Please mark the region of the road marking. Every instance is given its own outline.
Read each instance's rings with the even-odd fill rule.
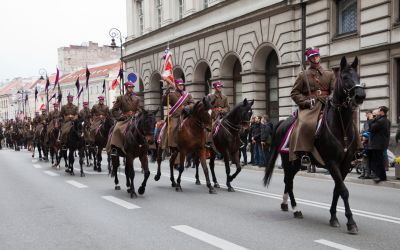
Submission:
[[[136,205],[125,201],[121,199],[117,198],[113,196],[102,196],[102,198],[116,204],[121,206],[127,209],[135,209],[140,208],[140,207]]]
[[[85,188],[89,187],[85,185],[73,180],[69,180],[65,182],[67,183],[78,188]]]
[[[357,215],[362,217],[369,218],[396,224],[400,224],[400,217],[389,216],[387,215],[376,213],[355,209],[351,208],[353,215]],[[233,186],[235,190],[240,192],[259,196],[273,199],[282,200],[282,195],[275,194],[261,191],[244,188]],[[296,198],[296,203],[319,208],[329,210],[330,208],[331,204],[319,202],[298,198]],[[196,180],[195,178],[187,177],[182,176],[181,179],[185,181],[192,182]],[[344,213],[346,208],[337,205],[337,211]],[[227,188],[225,184],[220,184],[220,187]],[[161,175],[170,178],[166,173]],[[151,171],[152,174],[156,174],[156,171]],[[139,167],[134,169],[140,171]],[[200,181],[205,182],[202,178]]]
[[[60,175],[51,171],[43,171],[44,173],[50,176],[58,176]]]
[[[195,238],[202,241],[219,248],[221,249],[238,250],[244,250],[248,248],[245,248],[230,242],[201,231],[186,225],[178,225],[176,226],[172,226],[172,228]]]
[[[37,169],[41,169],[42,168],[41,165],[37,164],[33,164],[33,167]]]
[[[357,250],[356,248],[352,248],[344,245],[329,241],[327,240],[322,239],[318,240],[315,240],[314,242],[324,245],[334,248],[342,250]]]

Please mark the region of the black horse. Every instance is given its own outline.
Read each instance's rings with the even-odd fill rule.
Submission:
[[[94,170],[99,172],[103,171],[101,170],[102,152],[103,150],[106,146],[109,133],[114,124],[114,120],[110,117],[107,117],[100,125],[96,130],[97,131],[91,131],[91,132],[94,137],[94,141],[92,145],[91,146],[95,152],[94,161]],[[107,154],[108,170],[111,174],[110,155],[111,154]]]
[[[238,104],[229,112],[214,123],[212,131],[213,135],[212,135],[214,144],[218,152],[222,153],[224,160],[227,179],[226,183],[229,192],[234,192],[234,189],[231,185],[231,183],[241,171],[241,167],[239,157],[239,150],[241,143],[240,144],[239,131],[244,126],[248,126],[252,114],[252,110],[251,108],[255,100],[249,101],[245,98],[244,101]],[[215,169],[214,171],[215,164],[216,152],[211,149],[210,160],[209,164],[214,184],[214,187],[219,187],[215,174]],[[236,170],[234,174],[230,176],[230,162],[236,165]],[[196,183],[200,184],[198,173],[198,164],[196,164]]]
[[[353,114],[354,108],[361,104],[366,96],[363,88],[359,83],[359,77],[356,70],[358,63],[357,56],[351,65],[348,64],[346,58],[342,57],[333,96],[327,100],[323,116],[323,121],[314,143],[326,165],[324,166],[330,173],[335,183],[330,211],[331,215],[330,224],[333,227],[340,227],[336,214],[336,209],[339,196],[343,199],[345,207],[345,214],[347,218],[347,229],[350,234],[355,234],[359,231],[353,218],[349,203],[349,192],[344,183],[344,180],[351,168],[350,164],[357,149],[357,134],[353,122]],[[296,203],[293,192],[293,180],[300,167],[300,161],[289,162],[289,158],[288,153],[281,153],[282,162],[282,166],[284,170],[284,176],[285,190],[281,207],[283,211],[288,211],[287,200],[289,195],[295,217],[302,218],[302,211],[296,211]],[[286,120],[279,123],[274,129],[274,134],[270,151],[267,157],[264,184],[268,185],[272,175],[281,142],[294,119],[292,116]]]
[[[144,179],[137,192],[141,195],[144,194],[147,181],[150,175],[148,164],[147,151],[148,153],[149,144],[154,144],[154,128],[156,121],[155,117],[158,110],[154,111],[150,111],[142,110],[138,116],[131,118],[128,124],[124,141],[124,149],[126,154],[122,152],[122,150],[118,149],[118,156],[125,157],[125,170],[127,191],[130,193],[131,198],[137,197],[134,186],[134,180],[135,174],[133,162],[136,157],[139,157],[144,174]],[[115,189],[120,190],[119,182],[117,172],[118,166],[120,165],[119,161],[119,157],[112,156],[113,166],[111,176],[114,177]]]
[[[66,143],[66,150],[62,150],[62,156],[63,156],[66,163],[67,163],[65,172],[70,173],[68,174],[74,175],[74,169],[73,167],[75,159],[74,158],[74,153],[77,149],[78,150],[80,169],[80,173],[81,177],[85,176],[83,169],[84,152],[85,142],[83,133],[84,128],[82,120],[78,120],[74,121],[68,121],[72,123],[72,126],[70,130],[68,135],[68,139]],[[68,162],[67,160],[67,149],[69,151],[68,156]]]

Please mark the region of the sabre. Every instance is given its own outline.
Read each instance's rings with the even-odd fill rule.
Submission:
[[[300,63],[300,65],[304,73],[305,77],[306,84],[310,99],[310,111],[315,105],[315,98],[311,98],[311,91],[309,82],[308,77],[306,72],[306,68],[304,67],[303,62],[299,55],[297,54],[299,53],[295,53],[297,56]]]

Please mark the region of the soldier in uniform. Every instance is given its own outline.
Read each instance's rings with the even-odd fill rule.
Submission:
[[[114,117],[117,121],[112,131],[111,136],[108,141],[106,148],[107,152],[111,153],[112,160],[114,169],[119,165],[119,161],[118,152],[126,153],[124,149],[124,143],[123,145],[125,131],[131,118],[134,118],[140,110],[140,99],[134,92],[134,83],[130,81],[125,83],[126,90],[126,94],[118,97],[117,98],[112,107],[111,112]]]
[[[90,131],[93,136],[94,139],[94,136],[93,131],[95,133],[98,127],[104,122],[106,118],[110,116],[110,114],[109,107],[103,103],[105,99],[104,96],[99,96],[98,99],[99,102],[92,107],[91,112],[92,121],[91,122],[91,127]]]
[[[89,107],[89,102],[85,101],[83,103],[83,107],[80,111],[79,114],[79,118],[85,121],[85,122],[90,121],[91,115],[91,111]]]
[[[61,140],[60,140],[63,150],[66,150],[66,145],[68,137],[69,132],[73,125],[72,122],[78,119],[78,107],[72,103],[73,101],[73,96],[69,94],[67,97],[67,104],[61,107],[60,116],[63,122],[61,129]]]
[[[53,129],[57,127],[59,124],[60,117],[59,104],[57,103],[53,103],[53,111],[50,112],[48,118],[48,124],[49,122],[48,129],[48,135],[50,135],[52,133]]]
[[[164,149],[168,147],[172,147],[176,148],[177,146],[175,138],[177,135],[181,116],[182,112],[189,113],[190,110],[194,103],[194,101],[192,97],[189,93],[185,91],[185,87],[183,79],[176,79],[174,84],[167,78],[163,76],[163,80],[167,81],[167,88],[165,93],[162,98],[162,102],[164,106],[168,106],[167,100],[169,95],[169,103],[170,107],[169,118],[170,123],[169,126],[169,139],[168,136],[168,126],[167,122],[162,129],[160,138],[161,142],[161,148]],[[174,86],[174,91],[171,92],[171,87]],[[178,163],[179,161],[179,157],[177,157]]]
[[[291,92],[291,97],[295,103],[299,106],[298,117],[290,139],[290,150],[289,154],[290,162],[300,158],[302,167],[308,167],[311,163],[309,155],[311,153],[318,162],[322,163],[322,160],[318,152],[314,147],[314,139],[318,121],[321,112],[327,99],[333,92],[336,79],[334,73],[330,70],[323,69],[320,63],[320,54],[318,49],[309,48],[304,52],[311,67],[300,73],[295,82]]]

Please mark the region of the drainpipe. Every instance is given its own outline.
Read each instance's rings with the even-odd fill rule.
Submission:
[[[301,41],[301,57],[303,61],[303,65],[306,65],[306,62],[304,54],[306,47],[306,2],[305,2],[302,0],[301,1],[300,3],[301,7],[301,14],[302,26],[301,30],[302,34]]]

